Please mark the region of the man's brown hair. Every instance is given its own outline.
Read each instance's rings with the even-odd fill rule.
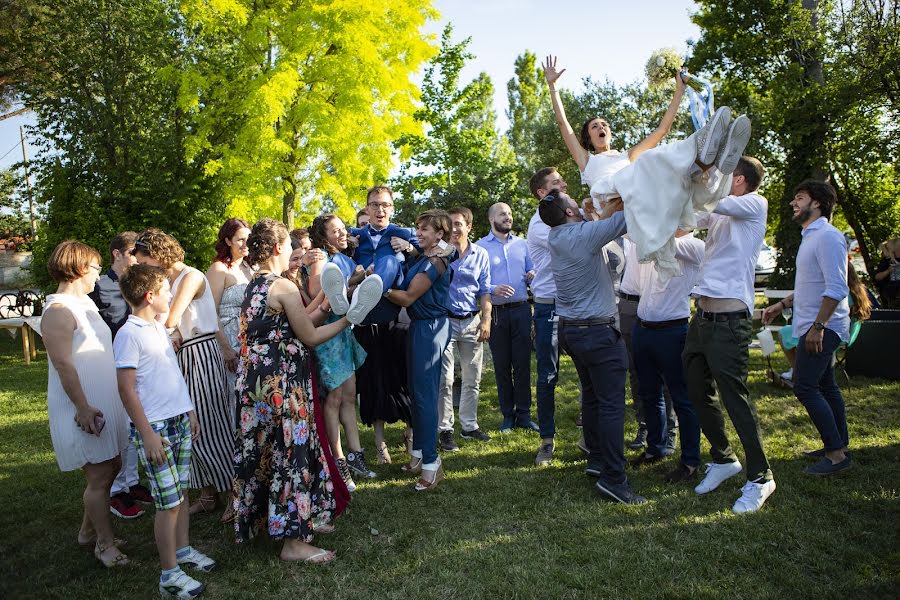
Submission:
[[[534,196],[539,199],[537,192],[537,190],[543,187],[547,178],[554,173],[558,173],[556,167],[544,167],[536,172],[529,180],[529,189]]]
[[[159,267],[143,264],[137,264],[128,268],[119,279],[119,286],[123,297],[133,309],[141,306],[148,292],[159,292],[166,278],[166,271]]]

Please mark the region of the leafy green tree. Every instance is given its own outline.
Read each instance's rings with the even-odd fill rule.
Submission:
[[[427,133],[401,136],[397,144],[402,153],[410,158],[402,164],[392,184],[399,194],[396,201],[398,222],[412,223],[418,213],[427,208],[448,208],[458,205],[470,207],[475,217],[474,235],[485,235],[489,228],[486,216],[489,205],[501,201],[510,204],[516,214],[516,227],[524,229],[523,219],[525,214],[531,215],[527,202],[516,194],[517,174],[514,151],[506,141],[498,136],[496,129],[496,117],[492,109],[494,86],[485,72],[463,87],[460,82],[460,73],[466,61],[474,57],[467,50],[470,38],[455,44],[452,40],[452,26],[448,25],[443,31],[440,52],[428,64],[422,86],[422,107],[413,114]]]
[[[360,190],[385,180],[392,163],[391,141],[418,130],[412,116],[419,91],[409,77],[433,54],[433,46],[421,30],[424,23],[436,15],[429,0],[369,0],[362,2],[339,0],[230,0],[226,2],[184,0],[181,7],[189,29],[193,62],[183,73],[179,106],[197,119],[198,126],[188,140],[187,158],[221,180],[231,214],[252,218],[279,215],[291,227],[296,214],[305,222],[323,210],[333,210],[349,220],[364,197]]]

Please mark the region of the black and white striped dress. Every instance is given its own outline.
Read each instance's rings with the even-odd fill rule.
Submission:
[[[192,301],[183,314],[178,327],[184,341],[177,355],[200,426],[200,437],[192,444],[191,473],[191,488],[196,489],[211,486],[220,492],[231,489],[233,477],[233,456],[235,440],[235,402],[233,390],[228,390],[224,358],[216,338],[219,325],[217,313],[209,285],[202,273],[191,267],[186,267],[172,285],[173,299],[183,279],[189,272],[196,272],[204,277],[205,289],[201,297]]]

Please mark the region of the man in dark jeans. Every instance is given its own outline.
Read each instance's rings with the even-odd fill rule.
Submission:
[[[793,381],[794,393],[807,410],[823,441],[825,447],[809,454],[822,460],[804,470],[807,474],[823,476],[850,469],[851,461],[847,448],[849,440],[844,401],[834,376],[834,353],[840,344],[849,340],[850,321],[848,299],[846,240],[841,232],[828,222],[836,201],[835,189],[826,182],[805,181],[796,188],[792,202],[793,220],[802,227],[802,240],[796,256],[795,293],[765,310],[762,321],[769,323],[783,308],[794,306],[793,336],[799,339]]]
[[[730,195],[720,201],[714,211],[698,217],[698,227],[708,229],[700,279],[693,293],[697,298],[697,311],[690,323],[683,354],[689,396],[697,411],[703,433],[710,443],[713,463],[709,463],[705,478],[695,488],[696,493],[705,494],[714,490],[724,481],[740,473],[742,467],[728,440],[722,408],[723,404],[741,441],[747,460],[747,481],[732,509],[736,513],[755,512],[775,490],[775,483],[764,452],[755,408],[750,398],[747,382],[754,299],[755,266],[766,230],[767,200],[756,192],[763,178],[763,168],[757,159],[745,156],[740,159],[734,172]],[[720,398],[715,395],[714,382]]]
[[[583,430],[589,453],[586,473],[597,478],[596,487],[607,499],[626,504],[643,504],[647,500],[632,491],[625,475],[624,441],[625,381],[628,361],[625,347],[616,324],[616,306],[613,283],[602,255],[603,246],[626,231],[621,199],[610,201],[603,210],[600,221],[583,222],[577,203],[563,192],[554,192],[544,196],[539,205],[540,219],[551,228],[548,239],[557,297],[556,311],[559,316],[559,344],[571,357],[578,373],[582,389]]]

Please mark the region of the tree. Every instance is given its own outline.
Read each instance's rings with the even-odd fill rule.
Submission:
[[[182,4],[195,60],[183,75],[179,106],[197,118],[198,127],[188,140],[188,161],[201,161],[204,171],[221,179],[231,214],[253,218],[278,214],[291,227],[298,212],[307,221],[323,210],[334,210],[347,219],[355,213],[353,203],[362,200],[360,190],[385,180],[392,163],[390,142],[417,129],[412,117],[418,92],[410,77],[433,52],[433,47],[420,28],[435,15],[428,0],[288,0],[208,2],[200,0],[185,0]]]
[[[790,200],[793,187],[805,179],[829,179],[838,191],[840,210],[854,230],[870,273],[873,263],[874,236],[897,228],[896,171],[893,166],[897,159],[896,127],[887,116],[896,110],[897,63],[900,58],[892,41],[900,39],[896,4],[870,0],[833,3],[814,0],[699,0],[700,10],[692,19],[702,28],[702,36],[695,46],[691,66],[712,72],[721,83],[717,99],[749,114],[755,133],[748,151],[761,156],[775,183],[766,193],[777,200],[770,204],[770,221],[780,253],[774,285],[792,286],[795,253],[800,242],[800,230],[791,220]],[[871,55],[863,49],[875,48]]]
[[[452,41],[452,26],[448,25],[443,31],[440,50],[427,67],[422,87],[422,107],[413,115],[427,133],[404,135],[398,141],[397,146],[409,159],[402,164],[392,183],[399,193],[396,201],[398,222],[412,223],[417,214],[426,208],[450,208],[457,205],[468,206],[475,216],[474,235],[484,235],[489,228],[486,218],[488,207],[499,200],[510,204],[516,214],[516,225],[520,226],[528,208],[516,191],[517,173],[513,151],[507,142],[498,136],[492,106],[494,86],[485,72],[465,86],[460,87],[460,73],[466,61],[473,57],[467,50],[470,37],[455,45]]]

